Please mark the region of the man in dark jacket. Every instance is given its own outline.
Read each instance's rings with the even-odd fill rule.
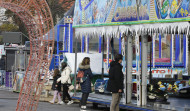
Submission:
[[[121,54],[117,54],[115,57],[115,61],[112,61],[110,64],[109,74],[109,78],[107,88],[108,91],[112,92],[112,100],[110,108],[110,111],[119,111],[119,104],[121,97],[120,95],[123,91],[123,84],[124,74],[123,76],[121,61],[122,63],[122,56]]]

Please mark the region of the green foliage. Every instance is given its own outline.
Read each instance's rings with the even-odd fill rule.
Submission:
[[[21,32],[27,36],[28,36],[28,32],[25,26],[25,25],[19,17],[19,16],[12,12],[13,11],[7,10],[5,12],[5,16],[8,18],[12,18],[14,26],[18,28],[17,29],[16,31]],[[12,24],[12,23],[7,22],[4,24]],[[14,30],[12,30],[13,31],[14,33]],[[25,37],[24,39],[26,39]]]
[[[64,13],[67,11],[61,6],[63,5],[59,3],[59,0],[46,0],[50,8],[52,15],[54,23],[55,26],[56,24],[58,21],[57,22],[57,17],[60,18],[64,17]]]
[[[4,32],[14,32],[18,31],[19,28],[17,28],[19,27],[13,24],[5,23],[0,26],[0,30]]]
[[[3,37],[4,36],[0,35],[0,45],[4,44],[3,43]]]

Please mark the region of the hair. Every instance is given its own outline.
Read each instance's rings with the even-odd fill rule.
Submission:
[[[59,75],[60,75],[60,73],[59,69],[54,69],[54,73],[53,78]]]
[[[90,63],[90,58],[89,57],[85,57],[82,61],[82,65],[89,65]]]
[[[64,61],[61,65],[61,71],[65,70],[64,69],[67,65],[66,61],[65,63]]]
[[[118,62],[120,61],[118,60],[122,60],[123,56],[121,54],[117,54],[115,57],[115,61]]]

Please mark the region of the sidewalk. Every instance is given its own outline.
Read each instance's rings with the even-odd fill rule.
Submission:
[[[19,93],[15,93],[11,91],[0,89],[0,111],[15,111],[17,103],[17,98],[18,100]],[[71,105],[63,105],[51,104],[47,102],[39,102],[38,108],[37,111],[80,111],[80,107],[79,107],[78,103],[75,103]],[[92,104],[88,104],[89,111],[107,111],[109,110],[103,107],[98,109],[94,109],[92,108]]]

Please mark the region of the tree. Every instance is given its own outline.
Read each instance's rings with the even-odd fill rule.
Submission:
[[[54,25],[56,25],[58,21],[58,18],[60,18],[64,17],[65,12],[67,12],[70,8],[73,4],[74,6],[74,1],[76,0],[46,0],[50,8],[52,15],[54,23]]]
[[[17,26],[13,24],[5,23],[0,26],[0,30],[3,32],[15,32],[19,30],[18,26]]]
[[[60,3],[59,5],[59,0],[47,0],[47,2],[50,8],[52,15],[54,23],[54,26],[58,21],[57,20],[58,18],[62,18],[64,16],[65,10],[64,9],[61,5]]]
[[[9,20],[11,17],[12,21],[8,21],[4,23],[7,24],[11,24],[16,27],[17,27],[17,30],[16,31],[21,32],[25,35],[28,36],[28,32],[25,26],[25,25],[19,17],[19,16],[12,12],[13,11],[7,10],[6,9],[5,15]],[[15,31],[16,30],[12,30],[14,33]],[[25,39],[26,41],[26,38]]]

